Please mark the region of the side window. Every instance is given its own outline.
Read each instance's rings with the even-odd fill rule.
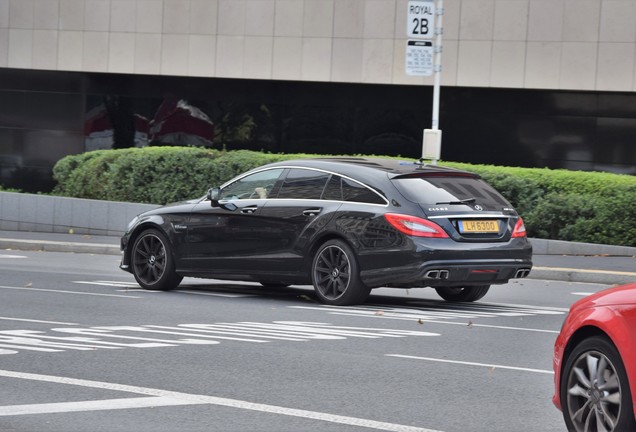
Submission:
[[[220,199],[224,200],[247,199],[263,199],[267,198],[284,169],[280,168],[261,171],[244,177],[230,184],[222,189]]]
[[[329,180],[322,195],[322,199],[325,200],[342,201],[343,199],[342,194],[341,177],[336,175],[332,175]]]
[[[342,186],[343,198],[345,201],[385,205],[387,203],[377,194],[370,189],[358,183],[342,178]]]
[[[286,177],[280,190],[277,196],[278,199],[320,199],[330,175],[326,173],[318,171],[301,169],[291,169]]]
[[[333,175],[327,184],[322,199],[327,200],[331,200],[355,202],[375,204],[385,205],[386,203],[381,197],[368,188],[356,182],[334,175]]]

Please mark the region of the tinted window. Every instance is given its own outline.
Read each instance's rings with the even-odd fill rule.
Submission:
[[[221,192],[220,199],[228,200],[237,199],[262,199],[267,198],[281,174],[284,169],[272,169],[255,173],[244,177],[232,183],[224,188]]]
[[[286,177],[282,186],[276,198],[297,199],[320,199],[326,184],[330,176],[329,174],[323,172],[303,169],[291,169]]]
[[[341,177],[334,175],[332,175],[329,180],[322,196],[322,199],[327,200],[342,201],[343,199],[342,189],[341,182]]]
[[[359,183],[334,175],[330,178],[322,198],[326,200],[342,200],[352,202],[357,202],[383,205],[387,203],[383,199],[370,189]]]
[[[368,188],[360,184],[343,178],[342,181],[342,187],[343,197],[345,201],[358,202],[377,204],[386,204],[386,202],[374,192]]]
[[[509,207],[510,205],[496,190],[482,180],[468,177],[420,177],[418,178],[409,178],[393,179],[394,183],[400,192],[409,200],[417,203],[426,204],[449,203],[447,202],[458,201],[474,198],[479,202],[483,204],[495,207],[505,206]]]

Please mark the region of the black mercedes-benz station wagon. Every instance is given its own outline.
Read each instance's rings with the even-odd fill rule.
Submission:
[[[121,242],[123,254],[121,268],[132,273],[141,287],[153,290],[169,290],[177,287],[184,276],[258,282],[265,286],[286,286],[294,284],[312,284],[320,301],[332,305],[346,305],[364,302],[373,287],[432,287],[446,301],[474,301],[482,298],[492,285],[527,276],[532,268],[532,251],[522,219],[506,200],[476,174],[437,166],[383,159],[334,157],[284,161],[270,164],[251,170],[208,192],[206,196],[196,200],[166,206],[143,213],[131,222]]]

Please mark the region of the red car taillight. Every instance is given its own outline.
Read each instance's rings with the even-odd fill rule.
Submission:
[[[394,227],[401,232],[407,235],[419,237],[436,238],[449,238],[448,234],[437,224],[428,220],[408,215],[388,213],[383,216]]]
[[[512,233],[512,238],[515,238],[526,237],[526,229],[524,224],[522,218],[519,218],[515,225],[515,226]]]

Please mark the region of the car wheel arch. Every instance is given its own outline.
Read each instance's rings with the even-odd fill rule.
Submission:
[[[305,256],[305,260],[304,267],[307,274],[311,276],[311,269],[314,258],[320,247],[327,242],[331,240],[339,240],[344,242],[355,251],[355,248],[349,240],[344,236],[340,234],[333,232],[328,232],[330,233],[325,233],[319,237],[313,240],[307,249],[308,252]]]
[[[159,231],[163,234],[171,241],[173,236],[165,230],[162,225],[156,221],[152,220],[148,220],[137,226],[130,235],[128,242],[130,246],[127,250],[129,255],[132,247],[141,234],[150,229],[155,229]],[[174,251],[172,251],[173,258],[174,260]]]
[[[563,356],[563,360],[560,366],[562,373],[565,366],[566,360],[571,354],[574,349],[583,341],[588,338],[596,336],[605,338],[609,341],[616,347],[616,345],[608,334],[600,328],[592,325],[588,325],[582,327],[578,329],[570,336],[566,345],[564,349]]]

